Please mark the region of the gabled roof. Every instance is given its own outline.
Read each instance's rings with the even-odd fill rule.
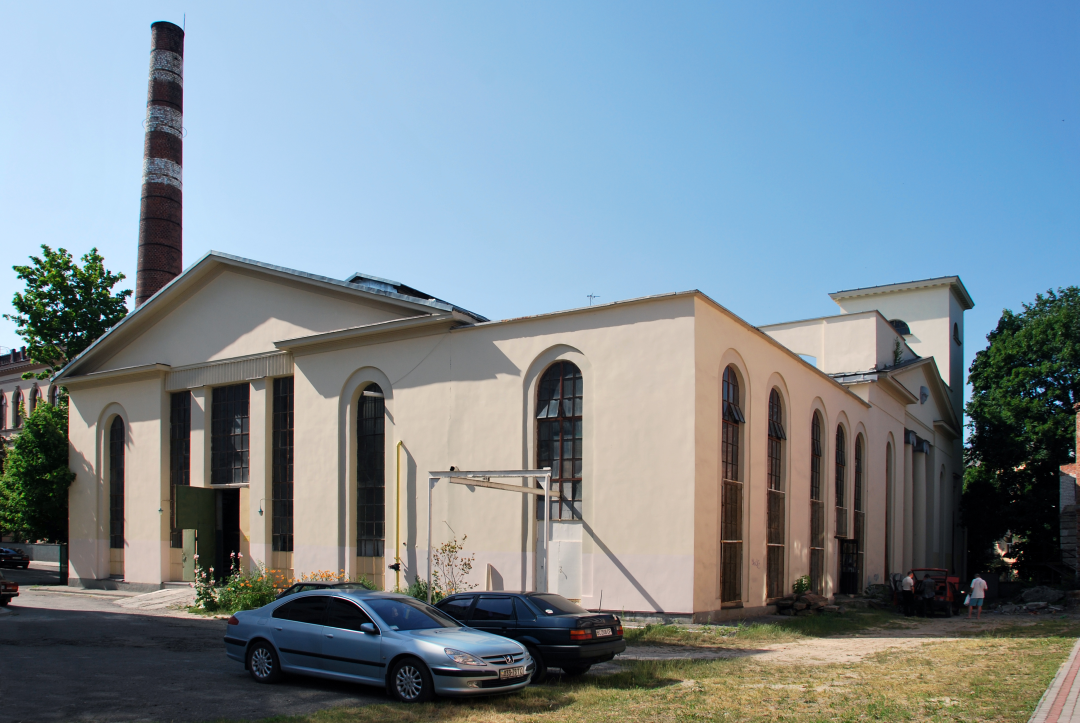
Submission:
[[[942,286],[949,286],[952,292],[956,295],[966,311],[974,307],[974,303],[959,277],[955,276],[946,276],[927,279],[840,291],[829,294],[830,298],[839,303],[838,299],[866,296]]]
[[[52,379],[59,380],[67,377],[95,356],[114,339],[133,327],[138,327],[183,294],[185,290],[216,267],[226,266],[260,272],[327,289],[334,289],[340,292],[401,307],[413,316],[417,314],[457,314],[475,322],[485,322],[486,318],[433,297],[422,298],[402,291],[419,293],[409,287],[361,274],[352,274],[349,281],[344,281],[261,262],[211,250],[162,288],[144,303],[136,308],[61,369]],[[371,281],[384,282],[381,286]]]
[[[891,380],[904,391],[902,395],[909,398],[907,403],[912,404],[918,401],[918,395],[904,386],[896,376],[901,373],[920,366],[930,366],[927,376],[937,392],[937,398],[949,418],[946,422],[954,435],[959,436],[955,430],[959,425],[959,418],[952,404],[947,385],[941,377],[935,358],[931,356],[908,360],[895,365],[872,370],[835,373],[829,375],[835,380],[844,385]]]

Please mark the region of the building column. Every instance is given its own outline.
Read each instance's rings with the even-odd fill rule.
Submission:
[[[953,551],[955,532],[953,517],[955,486],[955,481],[947,469],[943,481],[943,490],[942,527],[943,543],[941,553],[942,566],[948,569],[951,574],[955,572],[953,557]]]
[[[902,546],[902,564],[900,572],[905,575],[913,566],[913,501],[914,497],[913,470],[913,452],[916,436],[912,430],[905,430],[904,438],[903,457],[904,458],[901,513],[897,516],[904,521],[898,533]]]
[[[210,391],[208,387],[191,388],[190,427],[190,460],[189,465],[190,485],[194,487],[210,487],[209,464]]]
[[[271,473],[269,436],[272,399],[267,390],[268,379],[251,380],[249,411],[249,488],[241,491],[241,549],[248,558],[249,570],[256,562],[270,567],[271,530],[269,524],[272,519],[272,510],[269,477]]]
[[[913,503],[912,507],[913,523],[912,529],[913,547],[912,551],[913,567],[925,567],[927,560],[927,542],[928,538],[927,521],[927,452],[925,440],[916,437],[916,443],[913,447]]]

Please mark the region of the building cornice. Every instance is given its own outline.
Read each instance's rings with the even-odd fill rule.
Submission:
[[[327,332],[275,342],[275,346],[296,356],[300,356],[388,341],[443,332],[457,325],[468,323],[467,318],[456,312],[445,314],[425,315],[381,322]]]
[[[124,383],[162,377],[171,370],[170,365],[159,363],[115,369],[78,376],[71,376],[63,379],[63,385],[70,389],[84,389],[120,381]]]

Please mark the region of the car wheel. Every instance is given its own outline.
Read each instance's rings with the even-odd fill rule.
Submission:
[[[252,677],[259,683],[273,683],[280,679],[281,675],[280,665],[278,657],[272,646],[264,641],[259,641],[252,645],[248,652],[248,668]]]
[[[401,660],[394,665],[388,683],[389,692],[396,700],[405,703],[429,702],[434,696],[432,679],[425,665],[416,658],[409,657]]]
[[[9,604],[10,600],[10,598],[5,596],[6,597],[0,597],[0,607],[5,607]]]
[[[534,647],[527,645],[527,649],[534,662],[534,671],[531,680],[531,684],[538,685],[542,684],[546,681],[548,674],[548,670],[546,665],[538,650]]]
[[[591,667],[591,664],[581,664],[579,665],[566,665],[562,667],[563,673],[569,677],[578,677],[586,674]]]

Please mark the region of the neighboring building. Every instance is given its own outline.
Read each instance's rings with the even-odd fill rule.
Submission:
[[[37,374],[45,370],[48,366],[31,362],[24,347],[0,355],[0,437],[6,444],[21,429],[25,416],[31,412],[41,400],[55,401],[58,388],[50,384],[49,380],[27,379],[22,378],[25,373]]]
[[[70,392],[71,485],[70,552],[73,585],[102,586],[109,577],[150,585],[184,578],[185,533],[173,529],[171,506],[221,568],[231,550],[288,573],[341,569],[392,587],[397,577],[386,568],[399,557],[410,577],[426,574],[428,471],[552,467],[562,500],[553,505],[550,588],[595,608],[678,613],[714,620],[760,612],[804,574],[821,593],[855,592],[911,565],[958,565],[964,558],[955,519],[961,421],[951,324],[962,341],[962,311],[972,304],[957,277],[834,294],[844,315],[756,329],[697,290],[493,322],[399,283],[356,273],[341,282],[211,251],[138,308],[56,375]],[[439,483],[432,496],[434,543],[466,535],[477,562],[473,582],[495,589],[535,589],[539,510],[532,496]],[[817,369],[798,354],[816,356]]]

